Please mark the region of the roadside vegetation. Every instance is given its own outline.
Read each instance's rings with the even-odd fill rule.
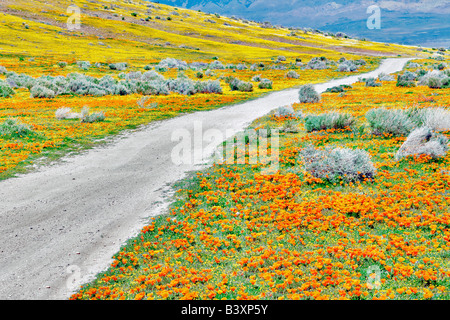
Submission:
[[[205,13],[179,9],[163,5],[145,2],[132,6],[126,2],[111,4],[105,9],[101,1],[82,2],[78,4],[82,10],[82,28],[68,33],[65,26],[68,16],[62,3],[51,1],[51,5],[40,1],[3,2],[0,6],[14,10],[14,14],[5,13],[0,28],[4,43],[0,59],[0,122],[12,118],[29,126],[36,134],[32,136],[0,136],[0,179],[7,179],[19,173],[29,172],[35,166],[55,160],[66,154],[89,148],[101,141],[126,129],[134,129],[154,121],[165,119],[184,113],[211,109],[255,98],[270,92],[374,70],[381,60],[376,55],[391,55],[394,49],[403,54],[416,52],[410,47],[397,46],[390,48],[366,41],[355,41],[350,46],[362,48],[361,55],[347,53],[349,45],[339,38],[308,29],[298,30],[295,34],[289,29],[224,17],[212,17]],[[313,46],[286,45],[284,41],[290,37],[298,40],[299,33]],[[86,106],[95,117],[83,118],[81,112]],[[229,44],[229,36],[241,39],[243,43]],[[182,30],[188,25],[195,32],[184,36]],[[319,43],[323,46],[333,46],[332,50],[317,49]],[[34,47],[30,45],[38,35],[40,42]],[[147,43],[149,31],[156,38]],[[211,17],[216,24],[203,22]],[[344,63],[352,68],[338,68]],[[90,28],[97,28],[95,37]],[[268,36],[277,31],[278,37]],[[172,20],[162,19],[170,15]],[[172,15],[177,10],[180,16]],[[283,50],[279,45],[283,41]]]
[[[283,107],[255,121],[250,128],[280,130],[280,169],[269,174],[261,174],[268,164],[216,164],[208,169],[193,173],[191,177],[180,182],[169,214],[157,217],[115,255],[113,264],[93,282],[82,287],[71,299],[372,299],[449,299],[450,277],[449,244],[449,167],[448,142],[450,119],[448,115],[448,89],[434,89],[416,83],[410,87],[397,86],[396,78],[405,72],[401,72],[389,81],[382,81],[382,86],[366,86],[364,79],[345,89],[345,93],[332,91],[321,94],[321,101]],[[281,130],[288,123],[299,128],[294,131]],[[429,64],[430,60],[419,60],[420,64]]]
[[[449,167],[448,142],[450,126],[448,106],[450,81],[449,54],[446,50],[382,44],[306,28],[289,28],[147,2],[75,1],[82,10],[82,29],[68,32],[65,2],[16,0],[0,2],[2,46],[0,57],[0,181],[30,170],[33,166],[91,147],[123,131],[190,112],[209,110],[255,98],[275,90],[298,87],[298,103],[280,108],[254,122],[250,128],[264,131],[267,137],[280,130],[280,170],[262,174],[267,164],[217,164],[178,183],[176,196],[168,214],[157,216],[116,254],[110,268],[73,295],[71,299],[449,299],[450,219],[448,212]],[[383,57],[416,57],[401,73],[365,79],[351,86],[338,86],[319,94],[311,84],[374,70]]]

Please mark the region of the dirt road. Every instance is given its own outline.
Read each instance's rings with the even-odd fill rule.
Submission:
[[[108,268],[113,256],[128,239],[137,234],[151,216],[163,213],[171,184],[184,177],[187,172],[200,168],[194,165],[177,165],[172,162],[171,153],[177,142],[171,139],[174,130],[183,128],[193,132],[195,122],[201,121],[204,130],[213,129],[235,133],[245,128],[249,123],[276,108],[298,101],[298,89],[276,92],[259,99],[207,112],[199,112],[152,124],[139,131],[124,134],[105,146],[98,147],[76,156],[64,158],[64,162],[42,168],[35,172],[0,182],[0,299],[67,299],[78,285],[88,281],[99,272]],[[392,73],[402,69],[408,59],[386,59],[378,70],[362,76],[377,76],[379,72]],[[355,83],[360,75],[316,85],[320,93],[332,86]]]

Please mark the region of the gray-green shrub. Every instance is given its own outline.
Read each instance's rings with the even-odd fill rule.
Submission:
[[[30,91],[31,97],[36,98],[54,98],[56,95],[56,93],[52,90],[40,85],[36,85],[32,87]]]
[[[321,99],[320,95],[315,89],[312,85],[308,84],[309,85],[304,85],[300,87],[299,92],[299,97],[300,103],[316,103],[320,101]]]
[[[123,71],[127,69],[128,65],[127,63],[123,62],[119,63],[113,63],[109,64],[109,68],[112,70]]]
[[[81,112],[81,122],[83,123],[87,123],[100,122],[105,120],[105,115],[103,111],[98,112],[94,113],[90,113],[88,108],[84,106]]]
[[[286,73],[286,78],[291,79],[299,79],[300,77],[298,73],[293,70],[291,70]]]
[[[418,77],[417,74],[409,71],[405,71],[403,74],[399,75],[398,76],[396,85],[399,87],[412,87],[416,85],[415,82],[416,81]]]
[[[308,173],[317,178],[334,183],[340,180],[349,181],[354,181],[368,179],[373,179],[376,175],[376,169],[373,164],[369,154],[365,151],[360,149],[338,148],[327,147],[324,149],[317,149],[312,146],[308,146],[300,152],[299,156],[304,165],[304,168]]]
[[[179,70],[187,70],[188,68],[188,64],[184,61],[173,58],[168,58],[161,60],[157,66],[156,69],[170,69],[175,68]]]
[[[9,84],[4,81],[0,80],[0,97],[7,98],[12,97],[14,94],[15,96],[15,91],[11,88]]]
[[[429,87],[430,88],[437,89],[450,87],[450,77],[446,74],[448,73],[436,70],[435,70],[428,72],[422,76],[419,80],[418,85],[424,85]]]
[[[273,82],[271,80],[263,78],[258,85],[259,88],[262,89],[272,89],[273,87]]]
[[[250,92],[253,91],[253,84],[250,82],[246,82],[236,78],[232,78],[228,80],[227,81],[231,90],[234,91]]]
[[[378,76],[378,80],[381,81],[394,81],[395,79],[394,77],[385,73],[380,73]]]
[[[305,69],[320,70],[329,68],[329,60],[325,57],[314,57],[309,61],[305,67]]]
[[[221,86],[220,81],[216,80],[209,80],[207,81],[197,81],[195,84],[195,89],[197,93],[207,93],[222,94],[223,90]]]
[[[212,62],[211,62],[209,66],[209,69],[216,70],[220,70],[225,69],[225,67],[220,61],[216,60]]]
[[[171,79],[167,80],[167,84],[169,89],[169,91],[178,93],[184,95],[190,95],[195,94],[196,90],[195,89],[195,82],[187,78],[178,78],[176,79]]]
[[[340,86],[336,86],[326,89],[325,93],[326,92],[333,93],[341,93],[345,92],[345,89],[349,89],[354,88],[350,85],[338,85]]]
[[[4,122],[0,123],[0,136],[19,137],[28,136],[35,133],[29,124],[24,124],[24,123],[18,119],[11,118],[7,118]]]
[[[368,87],[377,87],[382,86],[382,83],[378,82],[377,83],[375,78],[366,78],[365,80],[364,78],[365,86]]]
[[[344,129],[353,126],[355,123],[355,119],[352,115],[344,113],[333,112],[330,112],[317,115],[308,115],[304,117],[305,124],[305,128],[307,132],[318,131],[332,129]]]
[[[256,75],[254,76],[253,76],[251,81],[255,82],[259,82],[263,79],[261,75]]]
[[[56,119],[61,120],[72,119],[76,119],[81,117],[81,114],[72,112],[71,108],[67,107],[63,107],[56,110],[55,115]]]
[[[442,107],[433,107],[435,108],[420,109],[421,111],[417,113],[419,113],[421,122],[418,123],[428,127],[435,131],[439,131],[443,132],[446,131],[450,131],[450,110],[446,109]]]
[[[248,69],[247,65],[245,64],[241,64],[243,63],[236,65],[236,69],[239,70],[244,70]]]
[[[25,88],[30,89],[34,85],[35,79],[25,74],[17,74],[13,72],[8,72],[7,75],[6,81],[13,89],[18,88]]]
[[[407,139],[398,151],[396,155],[396,159],[399,160],[405,157],[417,155],[427,155],[434,159],[445,157],[448,151],[448,138],[441,134],[437,134],[428,127],[422,127],[416,129],[410,133]]]
[[[274,113],[274,116],[278,118],[292,118],[296,119],[300,117],[301,117],[301,113],[297,113],[292,106],[281,106],[283,107],[279,107]]]
[[[394,109],[378,108],[369,110],[366,114],[366,118],[372,131],[374,135],[390,134],[394,136],[405,136],[409,134],[415,126],[413,121],[409,118],[407,113],[402,110]]]
[[[346,60],[339,64],[338,69],[339,72],[353,72],[358,70],[358,68],[356,64],[351,60]]]
[[[77,61],[77,64],[79,68],[85,71],[89,70],[90,66],[91,68],[91,63],[88,61]]]

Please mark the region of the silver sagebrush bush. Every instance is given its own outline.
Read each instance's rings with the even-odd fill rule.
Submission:
[[[450,131],[450,110],[446,109],[442,107],[434,107],[436,108],[421,109],[425,110],[423,118],[424,118],[423,124],[435,131],[441,132]]]
[[[90,66],[91,68],[91,63],[88,61],[77,61],[77,64],[79,68],[85,71],[89,70]]]
[[[109,64],[109,68],[112,70],[123,71],[127,69],[128,68],[128,64],[126,62],[123,62],[119,63],[113,63]]]
[[[90,123],[104,121],[106,117],[105,116],[104,112],[102,111],[90,114],[89,109],[89,108],[85,106],[82,110],[81,113],[81,122],[84,123]]]
[[[378,75],[378,80],[381,81],[393,81],[396,79],[391,75],[389,75],[383,72]]]
[[[9,118],[4,121],[5,122],[0,123],[0,136],[22,137],[25,136],[29,135],[34,134],[34,132],[31,126],[27,124],[24,124],[20,119],[14,118]]]
[[[422,85],[427,86],[430,88],[437,89],[444,88],[450,86],[450,77],[444,72],[436,70],[433,70],[428,72],[421,77],[420,78],[418,82],[418,85]]]
[[[157,66],[157,69],[170,69],[175,68],[179,70],[187,70],[188,68],[188,64],[184,61],[173,58],[168,58],[161,60]]]
[[[351,60],[346,60],[339,64],[338,69],[339,72],[353,72],[358,70],[358,68],[356,64]]]
[[[290,118],[294,118],[296,119],[301,117],[301,113],[297,113],[292,106],[283,106],[281,107],[280,107],[275,111],[274,116],[278,118],[285,117]]]
[[[300,78],[299,74],[295,71],[293,70],[291,70],[286,73],[286,78],[291,79],[298,79]]]
[[[15,93],[15,92],[7,82],[0,80],[0,97],[7,98],[11,97],[16,94]]]
[[[56,110],[58,111],[55,112],[55,116],[58,120],[73,119],[77,119],[81,117],[81,114],[72,112],[71,108],[67,107],[63,107]]]
[[[355,118],[350,114],[334,112],[330,112],[317,115],[309,115],[305,116],[305,128],[307,132],[318,131],[330,129],[344,129],[353,126],[355,122]]]
[[[317,178],[334,183],[340,180],[349,181],[354,181],[368,179],[373,179],[376,175],[376,169],[373,164],[369,154],[365,151],[360,149],[338,148],[327,147],[324,149],[317,149],[312,146],[308,146],[300,152],[300,160],[303,162],[305,171]]]
[[[209,80],[207,81],[197,81],[195,84],[195,89],[197,93],[209,93],[220,94],[224,93],[219,80]]]
[[[251,81],[256,82],[260,82],[262,79],[262,75],[256,75],[252,77]]]
[[[259,88],[262,89],[271,89],[273,88],[273,84],[272,80],[271,80],[264,78],[263,78],[258,85]]]
[[[40,85],[36,85],[32,87],[30,91],[31,97],[36,98],[54,98],[56,95],[56,93],[50,89],[47,88]]]
[[[424,127],[413,130],[407,139],[398,151],[396,155],[396,159],[399,160],[405,157],[417,155],[426,155],[430,156],[434,159],[445,157],[448,151],[448,138],[445,136],[434,132],[428,127]]]
[[[321,96],[320,95],[315,89],[312,85],[308,84],[309,85],[304,85],[300,87],[299,92],[299,97],[300,103],[316,103],[320,101],[321,100]]]
[[[372,131],[374,135],[390,134],[394,136],[407,136],[411,131],[414,127],[414,124],[408,116],[405,111],[396,109],[377,108],[369,110],[366,114],[366,118]]]

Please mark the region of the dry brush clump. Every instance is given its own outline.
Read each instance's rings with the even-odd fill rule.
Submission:
[[[84,123],[91,123],[104,121],[106,117],[103,111],[92,113],[90,113],[89,108],[85,106],[85,107],[82,108],[81,113],[81,122]]]
[[[448,71],[442,71],[434,70],[428,72],[421,77],[420,78],[418,82],[418,85],[423,85],[433,89],[449,88],[450,86],[450,72]]]
[[[396,79],[393,76],[382,72],[377,76],[379,77],[377,77],[379,81],[393,81]]]
[[[450,131],[450,110],[446,109],[442,107],[437,107],[435,108],[428,108],[423,111],[424,115],[422,115],[423,119],[423,124],[435,131],[439,131],[442,132],[446,131]]]
[[[77,119],[81,118],[81,114],[72,112],[72,109],[68,107],[63,107],[56,110],[55,115],[56,119],[61,120],[73,119]]]
[[[22,137],[31,135],[35,133],[31,126],[22,122],[20,119],[14,118],[9,118],[4,121],[5,122],[0,123],[0,136],[18,137]]]
[[[299,74],[295,71],[293,70],[291,70],[286,73],[286,78],[291,79],[298,79],[300,78]]]
[[[11,97],[16,94],[15,93],[15,92],[7,82],[0,80],[0,97],[7,98]]]
[[[309,84],[308,85],[304,85],[300,87],[299,92],[299,97],[300,103],[316,103],[320,101],[321,97],[319,93],[315,90],[314,86],[313,86]]]
[[[113,63],[109,64],[109,68],[112,70],[123,71],[127,69],[128,67],[128,63],[124,62],[120,62],[122,63]]]
[[[366,114],[366,118],[371,129],[374,135],[381,135],[386,134],[396,136],[407,136],[415,126],[413,121],[408,117],[407,113],[403,110],[379,108],[369,110]]]
[[[277,118],[291,118],[298,119],[302,117],[302,116],[301,112],[296,112],[292,106],[282,106],[275,110],[274,115]]]
[[[399,87],[412,87],[416,86],[416,85],[415,81],[418,79],[418,75],[415,73],[410,71],[406,71],[402,74],[398,75],[397,80],[397,84],[395,84]]]
[[[411,156],[416,156],[425,155],[430,157],[434,159],[445,157],[448,151],[448,138],[441,134],[437,134],[428,127],[423,127],[414,130],[408,137],[395,156],[396,160]]]
[[[386,134],[394,136],[407,136],[415,129],[425,126],[429,127],[432,131],[450,131],[450,111],[442,107],[426,108],[420,108],[415,107],[404,110],[398,109],[375,108],[370,110],[366,113],[366,118],[374,135],[381,135]]]
[[[319,131],[323,130],[334,129],[344,129],[352,127],[355,123],[355,118],[351,114],[334,112],[330,112],[317,115],[307,115],[304,120],[305,122],[305,128],[307,132]]]
[[[304,170],[316,178],[333,183],[337,182],[341,180],[350,182],[357,181],[363,181],[367,179],[373,179],[376,175],[376,169],[371,160],[370,156],[366,151],[359,149],[353,149],[337,147],[338,148],[327,147],[324,149],[317,149],[310,145],[308,146],[300,152],[300,161],[304,163]]]
[[[186,70],[189,68],[188,64],[184,61],[173,58],[167,58],[162,60],[161,60],[157,66],[154,68],[158,71],[162,71],[175,68],[179,70]]]
[[[371,77],[373,78],[369,78],[363,79],[364,82],[366,87],[377,87],[382,86],[382,83],[380,82],[378,82],[377,83],[376,78]]]
[[[272,89],[273,87],[273,81],[269,79],[264,78],[259,82],[258,87],[261,89]]]
[[[139,71],[135,72],[123,73],[118,77],[122,80],[117,80],[109,75],[98,78],[77,73],[70,73],[66,77],[62,76],[53,77],[51,76],[42,76],[38,78],[34,78],[24,75],[18,75],[14,73],[8,74],[7,83],[11,88],[29,88],[32,98],[52,98],[62,95],[87,95],[91,96],[122,95],[136,94],[149,95],[167,95],[172,92],[187,95],[191,95],[197,93],[213,93],[222,94],[222,89],[219,81],[208,80],[203,82],[199,81],[194,81],[185,76],[181,75],[175,79],[166,79],[156,71],[152,70],[144,73]]]
[[[246,82],[234,77],[227,77],[225,80],[227,84],[228,83],[229,86],[232,91],[251,92],[253,91],[253,84],[250,82]]]
[[[281,131],[285,133],[298,133],[300,130],[298,126],[297,121],[294,119],[290,119],[286,121],[285,121],[282,126]]]

